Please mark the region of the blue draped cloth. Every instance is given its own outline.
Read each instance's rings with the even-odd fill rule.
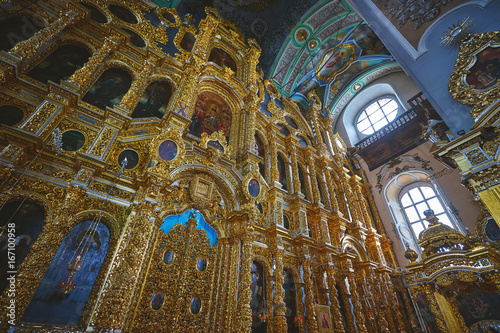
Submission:
[[[172,215],[165,218],[164,222],[160,228],[161,231],[162,229],[166,235],[176,224],[180,223],[185,226],[190,216],[196,209],[190,209],[183,213],[178,215]],[[205,231],[210,242],[210,246],[214,246],[217,242],[217,234],[215,230],[205,221],[203,215],[197,211],[196,217],[197,223],[196,229],[200,229]]]

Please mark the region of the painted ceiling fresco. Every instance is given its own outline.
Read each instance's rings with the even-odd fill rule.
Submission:
[[[246,38],[255,38],[263,50],[259,59],[259,66],[267,75],[285,40],[295,25],[301,18],[318,0],[180,0],[176,8],[178,13],[183,17],[187,14],[192,14],[195,26],[205,17],[204,7],[208,6],[216,8],[220,16],[234,21]]]
[[[304,65],[294,81],[291,97],[296,101],[304,104],[308,104],[306,97],[307,93],[314,89],[326,108],[330,109],[341,92],[356,78],[361,74],[386,62],[393,62],[393,58],[369,26],[363,23],[347,27],[339,31],[322,44],[311,56],[308,62]]]

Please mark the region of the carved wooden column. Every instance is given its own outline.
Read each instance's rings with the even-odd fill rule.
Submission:
[[[255,131],[256,115],[258,111],[254,104],[258,103],[258,99],[256,102],[256,96],[252,96],[254,97],[249,100],[249,106],[247,110],[248,117],[247,130],[246,141],[243,146],[245,146],[247,151],[252,149],[251,148],[251,142],[255,142]]]
[[[101,66],[107,57],[113,53],[124,40],[123,36],[119,36],[113,35],[105,38],[104,42],[101,48],[98,49],[84,65],[84,66],[76,70],[66,81],[81,88],[82,89],[87,86],[91,84],[93,80],[91,80],[100,66]]]
[[[75,8],[63,12],[60,18],[43,29],[34,34],[31,38],[18,43],[8,52],[18,56],[24,61],[38,53],[42,48],[48,45],[50,41],[60,33],[67,27],[75,24],[85,16],[81,13],[77,13]]]
[[[330,199],[331,209],[334,215],[342,215],[339,208],[339,204],[336,197],[334,181],[332,178],[330,169],[327,160],[323,159],[321,161],[321,167],[324,171],[325,176],[326,180],[326,185],[327,189]]]
[[[196,86],[200,75],[202,71],[202,65],[201,61],[194,57],[192,60],[193,63],[185,66],[180,84],[178,89],[177,102],[183,107],[187,107],[186,116],[190,119],[194,110],[194,104],[196,101]]]
[[[123,330],[125,325],[130,308],[134,298],[139,276],[151,247],[154,243],[157,215],[156,206],[148,202],[143,202],[135,207],[132,213],[130,214],[118,244],[118,248],[110,265],[110,269],[104,281],[103,286],[100,292],[89,320],[88,326],[108,329]]]
[[[284,300],[284,292],[283,288],[284,280],[283,271],[284,267],[283,262],[283,254],[284,250],[282,246],[282,241],[280,236],[277,236],[276,241],[276,249],[274,250],[275,264],[275,269],[274,273],[275,279],[275,292],[274,301],[275,309],[274,325],[275,329],[274,332],[279,333],[286,333],[288,329],[285,316],[286,308]]]
[[[370,268],[367,272],[367,284],[368,292],[372,295],[374,303],[375,309],[378,314],[378,319],[377,323],[382,333],[390,333],[389,325],[386,319],[386,312],[387,308],[384,297],[380,288],[375,272],[374,272]]]
[[[254,39],[248,39],[247,42],[249,44],[249,48],[246,50],[244,59],[246,64],[249,65],[241,70],[241,78],[243,78],[242,82],[246,80],[248,85],[256,85],[259,78],[259,75],[257,70],[258,60],[261,54],[261,49],[256,40]]]
[[[355,216],[355,220],[362,222],[366,228],[366,224],[364,220],[364,216],[360,207],[359,201],[357,197],[355,192],[356,180],[355,181],[356,176],[354,176],[349,179],[349,181],[345,183],[348,189],[347,194],[350,199],[352,210],[351,208],[351,213]]]
[[[299,195],[300,191],[300,182],[298,170],[297,153],[297,146],[298,140],[295,136],[290,136],[286,138],[286,143],[287,149],[290,154],[291,158],[291,182],[293,186],[294,195],[295,194]]]
[[[141,97],[147,87],[145,83],[150,75],[154,72],[156,59],[155,57],[150,57],[149,59],[145,60],[141,71],[134,79],[129,90],[127,92],[123,97],[121,101],[119,106],[126,109],[130,111],[137,103]]]
[[[274,124],[270,123],[266,128],[269,134],[268,137],[270,149],[270,172],[271,180],[270,185],[275,187],[275,184],[279,184],[279,174],[277,164],[277,142],[276,144],[277,136],[277,132],[276,128]]]
[[[330,307],[333,318],[333,323],[335,327],[336,332],[344,332],[345,330],[344,325],[342,319],[341,309],[340,304],[338,300],[338,293],[336,289],[335,272],[335,266],[332,258],[330,254],[326,270],[327,274],[327,280],[329,293],[330,303]]]
[[[354,315],[351,310],[351,303],[348,301],[351,296],[348,289],[347,288],[345,275],[341,275],[340,279],[338,282],[338,284],[342,297],[344,308],[346,312],[346,316],[347,324],[348,327],[350,332],[356,332],[356,329],[354,323],[353,317]]]
[[[307,94],[307,97],[310,103],[307,113],[309,119],[314,129],[317,143],[315,146],[317,148],[322,147],[324,144],[322,137],[320,133],[321,127],[319,126],[318,115],[321,109],[321,103],[314,90]]]
[[[250,287],[251,283],[251,274],[253,251],[253,235],[248,233],[241,237],[243,251],[241,258],[240,285],[240,298],[238,303],[237,316],[238,320],[239,320],[235,326],[235,332],[250,332],[252,323],[252,312],[250,307],[251,295],[251,291]]]
[[[435,317],[437,325],[439,329],[442,333],[448,333],[449,331],[446,325],[444,317],[440,310],[435,297],[433,287],[430,285],[423,285],[422,289],[426,296],[430,304],[431,310]]]
[[[310,262],[311,258],[309,255],[309,250],[304,244],[304,257],[301,262],[303,268],[304,276],[305,296],[306,316],[307,332],[313,333],[314,332],[318,332],[317,320],[314,301],[313,288],[312,273],[311,266]]]
[[[373,228],[373,223],[366,200],[365,199],[363,193],[361,189],[360,183],[356,181],[353,185],[358,201],[361,210],[363,215],[366,227],[369,229]]]
[[[355,273],[350,273],[347,277],[349,284],[349,290],[350,292],[355,314],[357,327],[359,332],[364,333],[368,333],[365,323],[365,315],[363,312],[362,303],[361,305],[360,295],[358,294],[356,282],[355,277],[352,275]]]
[[[313,155],[313,151],[309,150],[308,152],[307,159],[309,170],[309,177],[312,188],[313,196],[313,200],[310,200],[315,203],[319,203],[320,201],[320,196],[319,191],[318,182],[316,178],[316,174],[315,159]]]
[[[371,211],[375,225],[379,233],[383,233],[385,229],[384,228],[374,201],[373,196],[371,192],[371,187],[372,185],[368,183],[365,183],[361,185],[362,193],[367,200],[368,200],[368,204],[371,209],[370,211]]]

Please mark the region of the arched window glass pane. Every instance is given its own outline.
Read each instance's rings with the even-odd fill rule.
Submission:
[[[431,186],[425,185],[420,185],[422,186],[413,187],[400,197],[400,202],[408,221],[414,232],[417,238],[422,231],[427,228],[428,224],[423,213],[425,210],[432,209],[440,222],[453,228],[455,228],[444,208],[443,205],[436,192]]]
[[[398,104],[394,99],[390,98],[382,98],[373,102],[363,109],[359,116],[357,123],[357,127],[360,132],[364,134],[369,135],[382,128],[388,124],[395,119],[398,111]]]

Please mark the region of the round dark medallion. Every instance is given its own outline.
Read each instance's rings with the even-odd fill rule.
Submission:
[[[85,137],[81,132],[74,130],[70,130],[65,132],[62,134],[62,149],[66,151],[76,151],[83,147],[83,146],[85,142]]]
[[[122,151],[118,157],[118,164],[121,166],[122,161],[126,158],[127,158],[127,165],[126,165],[125,169],[132,169],[137,166],[137,165],[139,161],[139,155],[133,150],[128,149],[123,151]]]
[[[8,125],[9,126],[13,126],[21,122],[24,117],[24,113],[23,112],[19,107],[12,105],[4,105],[0,106],[0,124]]]

